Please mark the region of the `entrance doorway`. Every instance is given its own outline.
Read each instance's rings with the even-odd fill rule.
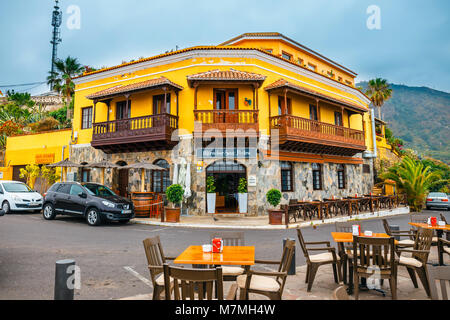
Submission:
[[[213,163],[206,170],[206,177],[213,176],[215,181],[216,191],[216,213],[238,213],[238,191],[239,179],[247,177],[245,166],[237,162],[220,160]]]
[[[119,175],[118,176],[118,190],[119,196],[127,198],[129,194],[128,195],[129,179],[129,171],[128,169],[124,169],[118,168]],[[116,164],[122,167],[127,165],[127,163],[123,161],[120,161],[116,163]]]

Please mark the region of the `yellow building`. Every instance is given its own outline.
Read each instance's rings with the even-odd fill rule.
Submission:
[[[84,74],[75,79],[75,105],[72,131],[64,132],[55,142],[61,152],[62,145],[67,145],[70,161],[83,164],[105,160],[122,166],[140,161],[150,162],[166,168],[166,172],[146,172],[144,184],[146,190],[161,193],[175,180],[187,186],[191,192],[186,194],[190,214],[204,214],[206,209],[206,176],[215,176],[218,200],[216,212],[237,213],[237,186],[241,177],[248,181],[248,214],[264,214],[266,210],[265,194],[271,187],[283,191],[283,204],[290,199],[319,199],[369,193],[373,184],[372,160],[375,155],[373,120],[368,108],[370,99],[354,87],[356,73],[310,49],[278,33],[247,33],[215,46],[192,47]],[[105,182],[124,197],[139,190],[141,185],[139,171],[114,169],[106,171]],[[23,148],[42,148],[46,137],[37,135],[39,142],[23,137],[9,139],[6,157],[14,165],[21,165],[16,150]],[[77,178],[99,180],[99,173],[95,170],[79,170]],[[184,173],[188,169],[190,173],[190,183],[186,183]],[[32,162],[38,151],[36,150],[25,160]]]

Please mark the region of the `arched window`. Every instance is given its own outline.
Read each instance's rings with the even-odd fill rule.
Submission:
[[[280,165],[281,169],[281,190],[284,192],[292,192],[293,190],[293,175],[294,175],[292,163],[286,161],[282,161]]]
[[[314,163],[312,165],[313,183],[313,190],[321,190],[322,188],[322,167],[320,164]]]
[[[154,164],[158,166],[166,169],[166,171],[152,171],[152,191],[156,193],[164,193],[169,186],[171,185],[170,174],[170,167],[169,163],[165,160],[161,159],[154,162]]]
[[[345,167],[344,165],[340,164],[337,166],[338,184],[338,188],[341,189],[345,189],[346,185]]]

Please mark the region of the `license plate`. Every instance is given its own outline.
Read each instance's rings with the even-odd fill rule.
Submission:
[[[132,210],[122,210],[122,214],[131,214],[132,212]]]

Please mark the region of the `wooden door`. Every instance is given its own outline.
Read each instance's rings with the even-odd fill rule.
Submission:
[[[129,176],[129,170],[127,169],[120,169],[119,172],[119,195],[123,197],[128,197]]]

